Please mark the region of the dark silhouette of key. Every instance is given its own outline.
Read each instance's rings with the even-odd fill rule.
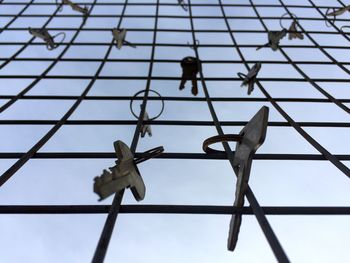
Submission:
[[[190,56],[182,59],[181,63],[182,71],[183,69],[181,81],[179,88],[181,90],[185,88],[185,83],[189,80],[191,80],[192,84],[192,94],[196,96],[198,93],[198,89],[196,76],[200,69],[200,62],[194,57],[190,57]]]

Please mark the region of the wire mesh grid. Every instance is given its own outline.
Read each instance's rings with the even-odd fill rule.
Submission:
[[[1,257],[7,262],[65,261],[70,262],[116,260],[127,262],[151,261],[186,262],[272,261],[275,257],[279,262],[316,260],[322,262],[349,260],[346,246],[350,232],[348,218],[350,213],[349,176],[349,80],[348,44],[350,39],[346,32],[349,16],[326,17],[329,10],[338,10],[347,6],[341,1],[304,0],[297,3],[285,0],[264,1],[244,0],[186,1],[183,7],[176,1],[97,0],[75,2],[81,7],[86,6],[88,11],[86,19],[66,4],[53,1],[3,1],[0,6],[1,27],[0,42],[0,136],[1,202],[0,206],[2,235],[0,243],[6,250]],[[231,166],[234,158],[233,145],[222,143],[226,153],[208,154],[202,152],[202,143],[207,137],[239,132],[264,104],[270,108],[266,141],[254,156],[249,185],[246,191],[246,206],[240,210],[233,206],[236,178]],[[99,203],[92,190],[93,178],[116,160],[113,144],[117,140],[125,141],[137,158],[150,148],[162,145],[165,149],[164,153],[138,166],[147,187],[145,201],[137,203],[127,189]],[[201,69],[197,77],[199,91],[197,96],[192,95],[188,83],[183,91],[178,89],[181,78],[180,62],[187,55],[201,60]],[[295,20],[303,39],[283,38],[276,52],[269,47],[255,50],[267,42],[268,33],[286,28]],[[235,252],[227,252],[226,245],[230,216],[237,213],[244,214],[238,242]],[[55,50],[48,50],[44,41],[29,34],[28,27],[47,29],[52,35],[64,32],[66,36]],[[240,87],[242,80],[236,73],[246,73],[259,61],[262,66],[251,95],[247,95],[247,89]],[[112,28],[127,28],[127,41],[137,45],[135,49],[127,45],[118,50],[113,43]],[[153,117],[160,111],[162,100],[165,106],[163,114],[156,120],[143,121],[145,110]],[[140,138],[140,129],[147,124],[152,125],[153,137]],[[133,106],[138,118],[132,116],[128,104],[134,98]],[[13,253],[24,246],[28,247],[20,253]],[[133,97],[139,90],[145,90],[140,96]]]

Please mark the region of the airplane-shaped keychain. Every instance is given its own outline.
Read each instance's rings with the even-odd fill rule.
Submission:
[[[57,42],[56,44],[54,40],[57,36],[62,35],[63,35],[63,37],[60,43],[61,43],[64,41],[65,37],[65,33],[63,32],[61,32],[55,35],[56,36],[51,36],[47,29],[43,28],[39,29],[31,28],[29,26],[29,33],[35,37],[41,38],[45,43],[46,41],[46,46],[48,50],[52,50],[58,47],[59,45]]]
[[[111,171],[103,170],[102,176],[98,176],[94,178],[94,184],[93,189],[95,193],[99,195],[100,199],[98,200],[100,201],[108,197],[113,194],[126,188],[130,188],[133,195],[136,200],[139,201],[143,200],[145,196],[146,188],[140,173],[137,167],[137,164],[147,160],[156,156],[163,152],[164,148],[161,146],[147,151],[143,153],[143,157],[134,160],[134,156],[128,146],[122,141],[119,140],[114,142],[114,146],[117,158],[116,165],[108,169]]]
[[[243,79],[243,81],[241,85],[241,87],[245,86],[249,86],[248,87],[247,93],[249,96],[254,89],[254,85],[256,81],[256,77],[261,68],[261,64],[262,63],[258,62],[251,68],[247,75],[244,74],[240,72],[238,73],[237,74],[239,78]]]

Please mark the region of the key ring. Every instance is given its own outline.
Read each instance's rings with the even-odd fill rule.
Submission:
[[[202,147],[203,151],[207,153],[207,154],[214,153],[225,153],[225,151],[217,150],[213,149],[210,147],[208,147],[212,144],[220,142],[233,142],[231,141],[241,142],[243,137],[243,135],[233,134],[228,134],[226,135],[219,135],[208,138],[203,142]]]
[[[161,110],[159,114],[152,118],[148,118],[150,119],[147,121],[151,121],[156,119],[163,113],[164,109],[164,100],[161,95],[157,92],[151,89],[149,91],[154,93],[160,97],[161,98],[162,106]],[[147,90],[142,90],[138,92],[132,97],[132,98],[130,102],[130,109],[134,117],[137,119],[140,117],[138,116],[137,116],[133,110],[133,109],[132,105],[134,101],[137,96],[138,95],[145,92]]]
[[[326,16],[325,23],[327,27],[332,27],[332,26],[329,22],[328,20],[329,20],[333,23],[335,23],[336,17],[335,13],[334,16],[333,14],[333,19],[329,19],[326,17],[331,13],[333,13],[328,11],[332,10],[330,9],[333,9],[333,11],[334,14],[336,10],[335,8],[331,8],[327,8],[326,12]]]
[[[241,72],[238,72],[237,75],[241,80],[244,80],[247,76],[247,75]]]
[[[285,12],[287,13],[285,13],[280,17],[279,22],[280,25],[282,29],[288,29],[284,27],[282,21],[283,18],[287,15],[289,15],[289,13]],[[292,18],[295,22],[297,20],[297,16],[295,14],[291,13],[291,20]]]
[[[62,44],[65,39],[66,35],[64,32],[61,32],[57,34],[52,37],[52,41],[53,40],[58,36],[60,35],[64,35],[63,36],[62,40],[58,43],[56,43],[53,41],[54,43],[53,47],[51,49],[51,47],[48,42],[46,46],[48,50],[52,50],[56,48],[61,44]]]
[[[340,28],[340,29],[343,33],[348,34],[350,33],[348,32],[346,32],[342,29],[345,28],[350,28],[350,26],[345,25]]]

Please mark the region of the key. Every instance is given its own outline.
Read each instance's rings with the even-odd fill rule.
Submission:
[[[186,57],[181,61],[182,73],[181,82],[179,88],[181,90],[185,89],[185,83],[189,80],[191,80],[192,84],[192,88],[191,90],[192,94],[196,96],[198,93],[197,78],[196,76],[200,69],[200,62],[194,57]]]

